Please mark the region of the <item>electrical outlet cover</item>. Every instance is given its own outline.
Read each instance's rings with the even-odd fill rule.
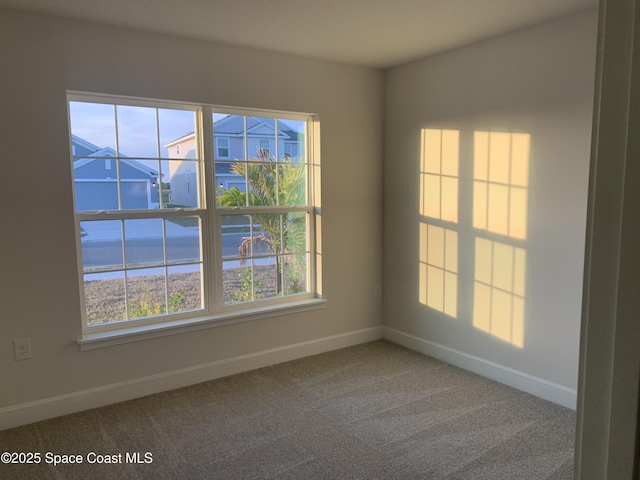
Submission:
[[[17,360],[23,360],[31,358],[31,347],[29,338],[20,339],[14,340],[15,358]]]

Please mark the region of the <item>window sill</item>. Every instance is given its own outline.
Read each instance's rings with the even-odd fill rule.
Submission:
[[[117,329],[95,333],[86,333],[77,342],[81,351],[90,350],[104,347],[194,331],[271,317],[302,312],[324,308],[326,300],[319,298],[312,298],[289,303],[285,305],[281,304],[243,309],[225,313],[144,325],[129,325]]]

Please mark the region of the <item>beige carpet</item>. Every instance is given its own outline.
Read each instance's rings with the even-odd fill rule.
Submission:
[[[111,406],[0,432],[0,452],[40,452],[40,465],[0,464],[0,479],[347,479],[522,480],[571,480],[572,472],[575,413],[571,411],[450,366],[385,341],[377,341]],[[80,455],[84,463],[52,465],[45,453]],[[101,459],[95,453],[123,463],[101,464],[88,462]],[[139,452],[139,461],[153,460],[149,463],[130,463]]]

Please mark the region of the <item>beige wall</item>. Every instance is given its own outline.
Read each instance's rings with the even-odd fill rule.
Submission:
[[[385,283],[385,325],[402,332],[575,390],[577,381],[580,316],[594,74],[597,12],[590,11],[392,69],[386,73],[384,195],[385,212],[384,263]],[[474,239],[479,233],[472,228],[472,187],[475,131],[499,131],[531,134],[528,198],[527,240],[506,242],[526,250],[526,283],[523,344],[521,348],[474,327]],[[457,319],[446,315],[419,303],[419,224],[429,220],[419,215],[420,132],[423,128],[460,130],[460,221],[455,227],[459,235]]]
[[[381,325],[381,300],[373,298],[374,282],[381,279],[382,237],[381,196],[383,75],[381,71],[221,45],[0,9],[0,129],[2,141],[2,170],[0,243],[2,250],[0,300],[0,408],[94,388],[371,327]],[[67,89],[163,99],[317,113],[321,122],[322,143],[324,296],[328,301],[324,309],[80,352],[75,342],[81,331],[65,93]],[[12,339],[31,337],[33,359],[14,362]]]

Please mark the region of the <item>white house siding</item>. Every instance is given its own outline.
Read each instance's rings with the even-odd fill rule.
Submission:
[[[181,206],[198,207],[198,172],[199,166],[197,161],[183,161],[171,177],[171,204]]]
[[[285,156],[285,151],[293,160],[300,159],[304,151],[304,136],[278,121],[278,141],[276,150],[276,119],[247,116],[245,133],[245,117],[241,115],[232,115],[214,122],[214,159],[216,163],[216,186],[225,189],[236,187],[244,191],[247,184],[240,175],[229,173],[234,162],[256,159],[260,153],[261,148],[267,148],[270,158],[282,160]],[[185,206],[198,206],[198,180],[197,173],[198,165],[194,162],[170,160],[169,176],[171,185],[171,204]],[[176,159],[196,159],[196,138],[194,134],[189,134],[166,145],[168,157]],[[226,139],[227,143],[220,143],[220,139]],[[269,144],[263,146],[265,139]]]

